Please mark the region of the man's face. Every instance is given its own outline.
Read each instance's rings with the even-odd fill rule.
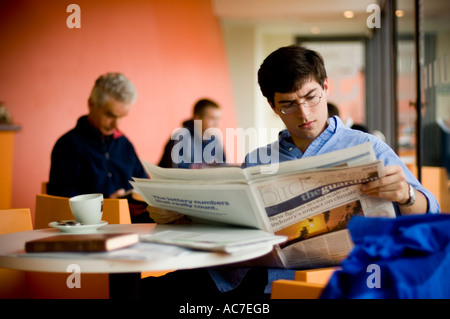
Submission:
[[[129,104],[110,98],[104,106],[95,107],[90,100],[89,103],[89,113],[88,117],[91,124],[99,130],[104,136],[108,136],[113,134],[115,129],[117,129],[119,120],[128,114],[129,108]]]
[[[202,123],[202,134],[206,130],[210,128],[217,128],[219,125],[221,118],[221,110],[217,108],[213,107],[208,107],[204,110],[204,114],[202,119],[201,117]]]
[[[303,153],[315,138],[316,139],[327,127],[328,113],[327,105],[328,85],[327,79],[324,82],[324,88],[314,80],[307,82],[297,91],[290,93],[282,93],[276,92],[274,96],[274,105],[271,105],[275,113],[279,115],[289,132],[295,144]],[[280,110],[284,107],[299,104],[298,110],[289,114],[283,114]],[[306,107],[303,103],[314,99],[314,97],[321,97],[317,105]]]

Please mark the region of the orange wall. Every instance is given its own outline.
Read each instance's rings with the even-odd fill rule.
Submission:
[[[43,0],[1,0],[0,5],[0,100],[5,101],[15,123],[22,125],[22,130],[16,134],[13,175],[13,207],[30,207],[34,212],[35,196],[40,190],[40,182],[48,179],[51,150],[57,138],[74,126],[78,117],[87,113],[87,99],[93,84],[98,75],[110,71],[121,71],[134,82],[138,91],[138,100],[120,126],[133,143],[140,157],[148,162],[157,163],[163,148],[173,129],[190,116],[193,103],[199,98],[206,96],[217,100],[224,110],[222,128],[235,127],[235,115],[224,45],[218,20],[213,14],[210,0],[75,0],[65,1]],[[81,8],[81,29],[69,29],[66,24],[67,6],[76,2]]]

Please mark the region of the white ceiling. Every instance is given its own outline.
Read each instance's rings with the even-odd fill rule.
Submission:
[[[366,34],[371,31],[367,26],[367,19],[373,12],[366,12],[370,4],[378,4],[382,6],[388,0],[212,0],[213,10],[223,23],[232,24],[253,24],[264,25],[274,28],[294,28],[296,33],[310,34],[313,27],[319,27],[321,35],[333,35]],[[427,0],[420,2],[424,9],[423,13],[426,19],[426,28],[439,29],[448,24],[450,16],[450,0]],[[414,22],[414,2],[410,0],[397,0],[397,8],[404,10],[405,16],[399,20],[399,25],[406,24],[409,29]],[[345,18],[342,13],[347,10],[352,10],[355,18],[349,19]]]
[[[368,32],[366,21],[369,16],[372,12],[367,12],[368,5],[377,4],[379,0],[212,0],[214,10],[217,16],[225,23],[238,23],[266,25],[287,26],[293,27],[301,32],[309,33],[312,27],[319,27],[321,34],[353,34],[358,33],[363,34]],[[343,11],[350,10],[354,12],[354,18],[348,19],[343,16]]]

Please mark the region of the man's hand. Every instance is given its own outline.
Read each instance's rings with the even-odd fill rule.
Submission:
[[[126,196],[126,192],[125,189],[122,188],[113,193],[109,195],[109,198],[124,198],[122,197]]]
[[[369,182],[363,185],[361,189],[363,193],[373,196],[388,199],[388,200],[402,204],[407,202],[409,198],[409,185],[406,181],[405,176],[401,167],[397,165],[392,166],[386,166],[385,171],[386,175],[374,181]]]
[[[405,207],[401,205],[407,203],[409,199],[409,185],[406,181],[406,178],[401,166],[395,165],[385,167],[385,176],[365,184],[361,187],[361,191],[365,194],[376,197],[387,199],[393,202],[400,204],[399,208],[402,214],[417,214],[426,213],[428,209],[428,203],[426,197],[420,192],[416,190],[416,200],[415,204],[409,207]]]
[[[176,212],[164,209],[162,209],[148,205],[147,207],[147,211],[148,211],[151,218],[157,223],[161,224],[174,223],[178,223],[182,224],[184,223],[188,223],[189,221],[184,215]]]

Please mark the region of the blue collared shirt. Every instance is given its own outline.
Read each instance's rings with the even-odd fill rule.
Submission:
[[[416,190],[424,194],[428,203],[428,209],[427,213],[440,213],[440,208],[438,202],[432,193],[425,189],[391,148],[384,142],[373,135],[345,127],[345,126],[338,116],[329,119],[329,125],[309,146],[304,153],[293,144],[290,140],[290,133],[286,130],[280,131],[278,140],[266,146],[255,150],[247,155],[242,166],[243,168],[269,163],[261,161],[262,154],[270,154],[271,163],[281,162],[319,155],[346,148],[368,142],[372,143],[376,157],[383,162],[385,166],[400,165],[403,169],[407,182],[413,186]],[[210,269],[209,271],[219,290],[224,292],[236,288],[244,277],[248,269],[238,269],[234,270],[224,269]],[[270,293],[273,280],[280,279],[293,279],[296,270],[288,269],[280,269],[270,268],[268,271],[268,284],[265,290],[266,293]],[[274,150],[278,150],[279,156],[269,153]],[[397,205],[394,205],[397,215],[400,213]]]

